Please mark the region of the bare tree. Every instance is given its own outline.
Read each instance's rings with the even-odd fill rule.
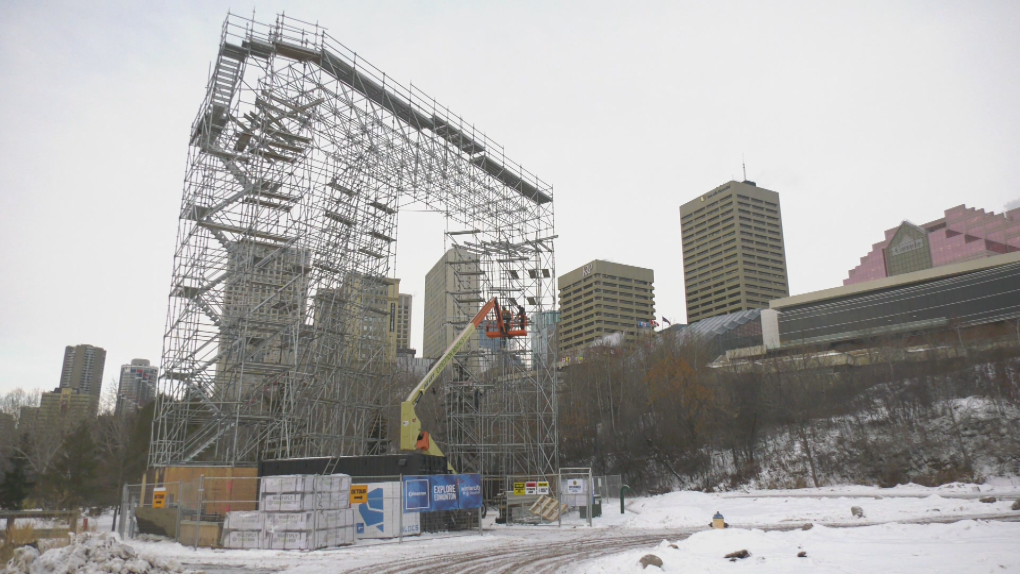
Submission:
[[[113,377],[111,377],[109,383],[102,392],[99,403],[98,411],[99,415],[113,414],[117,407],[119,392],[119,382]]]
[[[0,396],[0,413],[8,414],[15,418],[16,423],[19,420],[21,407],[27,406],[32,407],[40,406],[41,391],[37,389],[31,389],[27,391],[19,387],[12,390]]]

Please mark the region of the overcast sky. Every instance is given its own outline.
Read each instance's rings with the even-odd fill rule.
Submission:
[[[412,83],[501,143],[509,156],[554,186],[559,275],[597,258],[654,269],[657,315],[685,321],[679,205],[729,180],[741,178],[741,157],[746,158],[748,178],[780,194],[792,294],[837,286],[887,229],[906,219],[921,224],[960,204],[998,211],[1020,195],[1020,3],[1014,2],[514,2],[258,2],[255,18],[270,21],[280,12],[326,26],[331,35],[401,83]],[[202,98],[227,10],[250,15],[254,5],[213,1],[142,3],[4,1],[0,10],[0,393],[15,387],[53,389],[58,383],[64,345],[87,343],[107,348],[105,386],[135,356],[159,362],[190,127]],[[396,274],[416,300],[412,344],[420,347],[424,274],[443,252],[442,219],[434,214],[402,212]]]

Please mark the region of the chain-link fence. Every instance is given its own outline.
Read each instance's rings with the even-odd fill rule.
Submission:
[[[257,518],[255,513],[245,519],[242,513],[256,511],[274,512],[267,505],[259,477],[201,477],[158,484],[126,485],[122,494],[119,532],[125,539],[146,535],[169,538],[190,546],[259,548],[259,544],[275,544],[281,516]],[[444,486],[450,479],[399,476],[352,477],[341,499],[322,499],[323,494],[311,490],[309,501],[292,500],[276,510],[289,513],[317,510],[351,510],[337,518],[331,513],[311,516],[307,529],[318,532],[323,521],[338,529],[350,527],[354,538],[398,538],[436,533],[480,533],[487,508],[479,501],[480,508],[463,508],[444,499],[459,500],[461,487]],[[621,475],[592,475],[588,469],[565,469],[558,475],[487,476],[479,479],[480,498],[497,511],[496,524],[590,524],[602,514],[603,506],[618,500],[622,484]],[[403,508],[408,482],[411,478],[428,485],[430,506],[425,511]],[[336,544],[343,544],[344,534],[340,534]],[[228,516],[234,516],[235,524],[228,524]],[[259,522],[237,524],[240,519]],[[452,477],[464,475],[432,475]]]
[[[502,488],[495,498],[499,513],[496,519],[496,524],[558,524],[592,524],[592,520],[601,517],[604,502],[619,499],[622,482],[622,475],[592,475],[589,469],[573,469],[563,468],[559,474],[549,475],[520,475],[501,477]]]
[[[393,476],[351,477],[341,492],[321,490],[316,479],[308,483],[311,487],[302,491],[279,493],[263,484],[265,478],[249,477],[203,477],[156,485],[127,485],[122,492],[120,533],[123,538],[134,538],[145,535],[172,539],[189,546],[245,548],[309,549],[348,544],[363,538],[398,538],[433,533],[482,533],[482,504],[483,482],[475,474],[477,486],[468,486],[478,503],[473,508],[461,509],[461,478],[470,475],[438,475],[419,477]],[[423,483],[428,504],[423,508],[403,508],[408,485],[415,486],[414,478]],[[323,475],[299,475],[318,478]],[[345,538],[350,527],[350,541]],[[333,533],[320,536],[324,530]],[[302,538],[297,533],[308,533]]]

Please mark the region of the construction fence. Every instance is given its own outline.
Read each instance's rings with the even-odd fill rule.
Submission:
[[[291,494],[267,494],[265,481],[270,477],[218,477],[200,476],[196,479],[158,484],[126,485],[122,493],[119,533],[126,538],[153,536],[172,539],[189,546],[200,547],[295,549],[308,550],[354,543],[357,539],[384,538],[402,539],[428,533],[478,534],[482,532],[482,483],[480,475],[430,475],[351,477],[346,489],[338,491],[317,490],[318,481],[310,482],[311,490]],[[296,475],[323,478],[347,475]]]
[[[499,513],[496,519],[497,524],[522,524],[590,525],[603,514],[603,505],[618,501],[623,484],[621,475],[594,475],[589,468],[562,468],[558,474],[544,475],[517,475],[501,477],[502,487],[496,499]]]

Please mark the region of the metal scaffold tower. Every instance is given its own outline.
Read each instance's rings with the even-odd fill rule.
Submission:
[[[399,85],[329,36],[323,28],[280,15],[272,25],[232,15],[224,22],[218,55],[191,135],[162,356],[162,366],[149,466],[245,463],[263,459],[382,453],[390,449],[381,419],[381,383],[392,372],[385,329],[390,315],[385,300],[393,274],[400,207],[416,202],[447,214],[447,243],[462,255],[453,269],[469,288],[450,294],[467,317],[491,296],[536,318],[555,311],[553,189],[504,155],[501,147],[421,91]],[[447,419],[445,450],[457,470],[490,474],[553,473],[557,465],[555,350],[529,336],[473,346],[457,357],[458,369],[443,388]]]

